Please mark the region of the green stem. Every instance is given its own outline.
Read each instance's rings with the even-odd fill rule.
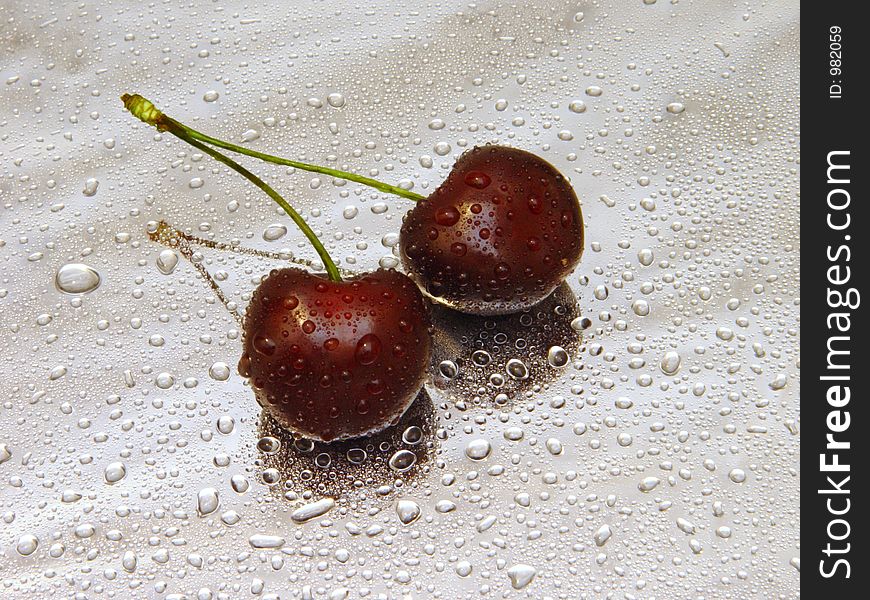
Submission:
[[[403,188],[349,172],[288,159],[264,153],[215,138],[200,132],[171,118],[157,110],[149,101],[138,95],[129,95],[125,94],[122,99],[129,110],[135,115],[145,122],[160,127],[161,122],[165,127],[172,124],[186,133],[190,138],[234,152],[257,158],[266,162],[287,166],[351,181],[365,185],[386,193],[397,195],[415,201],[422,201],[426,197]],[[136,113],[130,104],[140,103],[142,107],[142,116]],[[143,101],[151,106],[146,108]]]
[[[191,137],[187,132],[185,128],[175,121],[166,117],[149,102],[140,96],[132,97],[125,94],[122,98],[130,112],[145,122],[155,126],[162,131],[167,131],[235,171],[247,179],[264,192],[285,211],[310,242],[320,257],[327,271],[330,281],[341,281],[339,270],[323,245],[314,232],[298,212],[277,192],[260,178],[227,156]]]

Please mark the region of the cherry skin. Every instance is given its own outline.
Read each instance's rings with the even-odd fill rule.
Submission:
[[[579,263],[583,250],[583,221],[578,198],[566,179],[548,162],[527,151],[496,145],[473,148],[461,156],[447,178],[432,195],[418,203],[404,218],[400,236],[400,250],[405,269],[429,297],[463,312],[480,315],[495,315],[516,312],[532,306],[548,296]]]
[[[259,403],[282,426],[309,439],[327,442],[361,436],[376,432],[397,421],[412,403],[422,386],[430,360],[431,347],[428,303],[412,280],[395,270],[380,270],[337,282],[296,268],[272,270],[254,292],[245,316],[243,352],[238,372],[249,378]]]

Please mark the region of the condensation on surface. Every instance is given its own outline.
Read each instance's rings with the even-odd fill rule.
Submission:
[[[218,0],[201,4],[37,1],[0,3],[0,422],[0,598],[47,598],[791,598],[799,595],[799,7],[793,2],[742,3],[632,0],[585,2],[333,2],[275,5]],[[241,349],[239,316],[263,273],[291,261],[319,267],[316,254],[280,210],[232,171],[129,116],[118,97],[139,91],[172,116],[208,133],[258,149],[380,178],[425,195],[435,189],[463,150],[492,141],[537,152],[569,178],[583,202],[587,242],[582,264],[553,297],[523,314],[470,319],[437,308],[431,381],[401,422],[371,440],[326,447],[290,437],[261,416],[253,394],[235,369]],[[346,271],[398,266],[397,237],[409,201],[343,181],[244,160],[296,205]],[[148,234],[162,221],[197,242],[174,246]]]

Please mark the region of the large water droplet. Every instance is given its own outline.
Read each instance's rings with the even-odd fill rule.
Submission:
[[[287,234],[287,227],[282,224],[274,224],[269,226],[264,230],[263,235],[263,239],[267,241],[275,241],[281,238]]]
[[[488,440],[479,438],[471,441],[466,445],[465,453],[467,457],[473,460],[483,460],[488,457],[491,451],[491,445]]]
[[[175,251],[168,249],[164,249],[159,254],[156,261],[156,265],[158,269],[162,274],[167,275],[171,274],[175,269],[179,261],[179,258]]]
[[[307,504],[294,511],[291,515],[291,519],[297,524],[301,524],[325,514],[331,510],[335,505],[335,501],[331,498],[323,498],[323,499]]]
[[[416,462],[417,458],[415,454],[408,450],[400,450],[391,456],[389,462],[389,466],[393,471],[400,472],[404,472],[413,467]]]
[[[419,518],[421,514],[421,510],[418,504],[409,500],[399,500],[396,505],[396,513],[401,523],[405,525],[411,524]]]
[[[104,473],[105,481],[110,484],[114,484],[124,479],[127,473],[126,466],[121,462],[112,462],[106,466]]]
[[[28,556],[32,554],[37,550],[39,543],[38,539],[33,534],[25,534],[20,537],[16,546],[16,549],[19,554],[23,556]]]
[[[513,588],[519,590],[524,588],[532,582],[537,572],[535,568],[526,564],[518,564],[508,568],[507,573]]]
[[[668,351],[663,357],[660,364],[661,371],[667,375],[674,375],[679,371],[681,364],[681,358],[678,352],[672,351]]]
[[[197,495],[197,511],[200,516],[205,516],[215,512],[218,508],[220,503],[218,491],[212,487],[208,487],[200,490]]]
[[[101,276],[96,270],[86,264],[78,263],[71,263],[61,267],[57,272],[55,278],[55,284],[58,290],[64,293],[71,294],[84,294],[89,293],[98,288],[101,282]]]

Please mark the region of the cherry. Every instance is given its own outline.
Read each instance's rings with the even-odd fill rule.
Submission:
[[[448,177],[435,192],[408,212],[401,227],[400,248],[405,270],[435,299],[460,311],[480,315],[496,315],[516,312],[536,304],[549,295],[577,265],[583,252],[583,220],[577,196],[565,178],[549,163],[529,152],[503,146],[491,145],[473,148],[459,158]]]
[[[126,108],[143,122],[168,132],[242,175],[279,204],[312,244],[326,267],[326,275],[318,275],[294,267],[272,271],[255,290],[244,319],[244,352],[239,363],[239,373],[251,379],[257,399],[267,413],[289,430],[312,439],[326,442],[371,434],[397,422],[419,393],[430,361],[431,348],[429,306],[414,281],[395,270],[383,270],[343,280],[335,263],[313,231],[289,203],[259,177],[217,150],[200,134],[164,114],[142,96],[125,94],[122,98]]]
[[[477,147],[462,155],[443,184],[429,197],[356,174],[266,154],[203,134],[164,115],[143,97],[124,95],[125,103],[139,118],[163,131],[168,131],[199,148],[206,144],[254,157],[264,161],[350,180],[419,202],[404,218],[399,245],[405,269],[429,297],[463,312],[481,315],[509,314],[533,306],[551,293],[579,263],[583,249],[583,223],[579,200],[566,179],[551,165],[540,157],[518,149],[495,145]],[[304,220],[287,211],[304,231]]]
[[[272,271],[256,289],[248,306],[244,324],[244,348],[238,371],[250,380],[260,404],[282,426],[307,438],[329,442],[373,433],[398,420],[413,401],[422,385],[430,359],[429,315],[426,302],[413,280],[394,270],[382,270],[337,282],[293,267]]]

